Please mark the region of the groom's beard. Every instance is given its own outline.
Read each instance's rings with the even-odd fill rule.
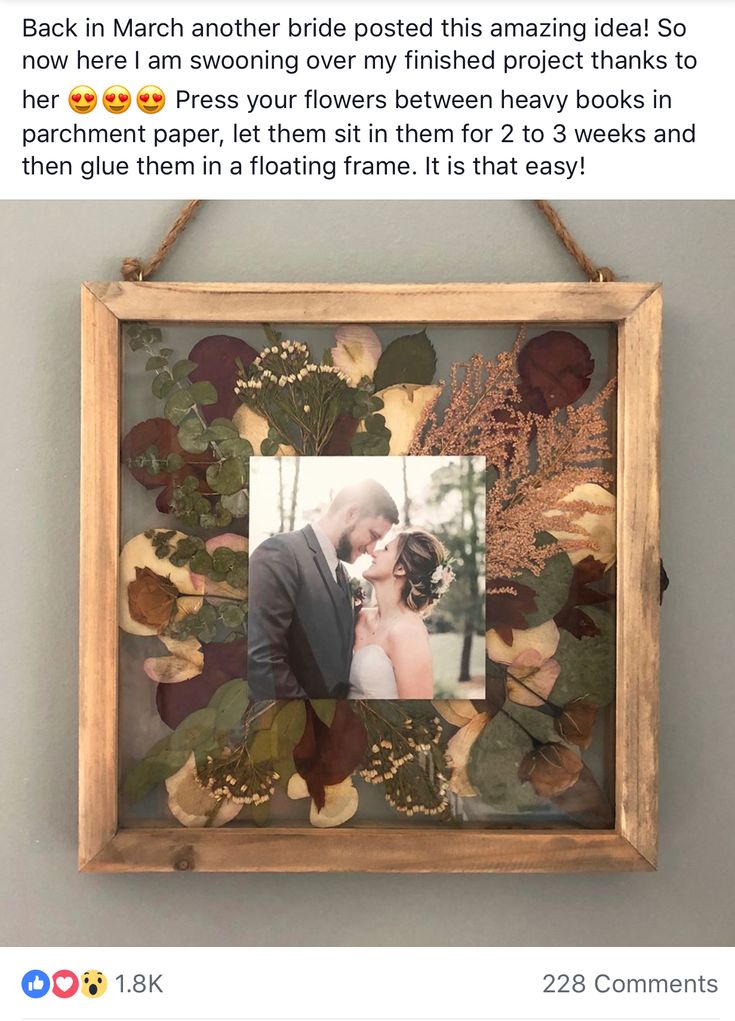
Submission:
[[[336,546],[336,553],[339,560],[349,563],[353,563],[353,549],[351,539],[354,529],[349,529],[342,533]]]

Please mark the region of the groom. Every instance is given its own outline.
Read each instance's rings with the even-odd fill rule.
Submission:
[[[399,519],[396,504],[384,487],[374,480],[366,480],[340,489],[321,520],[300,530],[273,536],[256,548],[249,562],[248,683],[253,699],[316,698],[346,698],[354,638],[354,606],[348,578],[342,562],[353,563],[361,554],[373,552],[376,544]]]

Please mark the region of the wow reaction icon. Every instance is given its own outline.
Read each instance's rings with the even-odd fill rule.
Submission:
[[[148,114],[153,114],[159,112],[165,104],[165,95],[159,87],[152,86],[145,86],[138,92],[137,99],[137,106],[144,112]]]
[[[81,990],[83,995],[89,998],[98,998],[106,992],[108,984],[107,980],[103,973],[97,970],[90,970],[82,974]]]
[[[114,114],[121,114],[129,109],[131,102],[130,91],[119,85],[114,85],[106,89],[103,95],[103,104],[108,111]]]
[[[71,109],[78,114],[86,114],[92,111],[97,105],[97,96],[94,90],[89,86],[81,85],[73,88],[70,93],[68,99]]]

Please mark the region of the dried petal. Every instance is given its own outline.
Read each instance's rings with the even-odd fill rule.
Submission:
[[[137,577],[137,569],[147,569],[167,579],[184,596],[194,598],[178,599],[175,616],[185,608],[195,613],[202,606],[201,588],[194,580],[188,568],[173,566],[167,558],[158,558],[151,540],[143,533],[139,533],[127,542],[121,552],[119,566],[119,596],[118,607],[120,627],[128,633],[138,635],[156,635],[160,629],[157,624],[149,624],[131,615],[128,599],[128,587]],[[170,542],[174,546],[179,540],[188,537],[182,532],[175,532]]]
[[[598,708],[595,704],[585,698],[579,698],[566,704],[555,721],[556,730],[564,740],[581,748],[589,748],[592,742],[592,731],[596,720]]]
[[[218,418],[232,418],[240,403],[234,388],[239,375],[238,359],[246,369],[257,356],[257,351],[240,338],[227,335],[212,335],[201,339],[191,350],[188,358],[198,366],[188,375],[192,382],[208,381],[213,384],[217,392],[218,400],[215,404],[203,406],[201,410],[207,422],[211,422]]]
[[[178,640],[162,635],[161,640],[171,654],[167,656],[148,657],[144,662],[143,666],[145,673],[154,681],[160,683],[178,683],[192,678],[201,674],[204,663],[204,656],[201,645],[197,639],[192,637],[183,640]]]
[[[574,565],[591,555],[608,568],[614,563],[616,555],[616,497],[596,483],[579,484],[554,507],[544,512],[544,516],[549,520],[548,532],[553,535],[567,552]],[[571,530],[558,530],[553,527],[553,518],[562,515],[568,515],[571,511]]]
[[[490,718],[488,713],[478,713],[447,742],[447,756],[449,764],[452,768],[452,774],[449,783],[449,790],[457,795],[465,797],[477,796],[477,791],[471,783],[467,773],[467,767],[472,746],[486,726]]]
[[[512,629],[521,630],[529,627],[525,616],[537,611],[535,590],[510,578],[496,578],[488,581],[486,589],[486,628],[496,630],[504,642],[508,643],[512,642]]]
[[[385,404],[380,413],[385,417],[387,427],[391,433],[389,453],[393,455],[403,455],[407,453],[424,418],[428,407],[435,402],[442,390],[440,385],[397,384],[380,391],[376,394]],[[361,424],[360,431],[366,428]]]
[[[188,716],[197,710],[207,707],[212,697],[219,687],[236,678],[245,676],[247,656],[245,639],[239,639],[231,642],[206,644],[203,649],[203,669],[199,675],[175,684],[159,684],[156,693],[156,702],[160,717],[167,726],[174,729]]]
[[[528,341],[519,353],[517,361],[519,375],[525,387],[527,401],[530,407],[537,409],[539,396],[549,411],[569,405],[579,399],[587,390],[594,367],[594,361],[586,344],[573,334],[565,331],[549,331]]]
[[[456,700],[435,700],[432,703],[438,714],[447,722],[458,727],[464,727],[473,717],[477,715],[477,710],[471,701],[466,699]]]
[[[511,665],[526,649],[532,649],[540,654],[542,661],[553,657],[559,642],[559,629],[552,619],[538,626],[524,630],[512,630],[512,643],[506,643],[496,631],[492,629],[486,632],[486,647],[489,658],[497,663]]]
[[[262,441],[267,438],[270,426],[265,417],[243,403],[232,416],[232,420],[241,438],[248,440],[251,444],[256,455],[260,455]],[[296,453],[293,447],[286,445],[280,445],[276,456],[292,456]]]
[[[547,743],[529,752],[521,762],[518,771],[519,778],[530,783],[539,796],[551,798],[567,790],[575,784],[582,770],[583,764],[581,758],[573,751],[561,743]]]
[[[540,706],[546,701],[560,673],[560,665],[554,658],[544,659],[536,649],[527,649],[515,659],[508,669],[507,689],[508,697],[517,704],[529,706]]]
[[[331,349],[332,361],[348,378],[352,386],[357,386],[363,377],[372,379],[382,351],[380,339],[371,327],[361,324],[340,326],[335,332],[336,346]]]
[[[351,778],[346,778],[342,783],[325,787],[325,800],[322,809],[317,808],[316,802],[312,800],[310,812],[310,822],[312,826],[319,828],[331,828],[341,825],[355,815],[359,802],[359,796]]]
[[[219,799],[215,798],[200,785],[197,780],[195,754],[192,752],[183,767],[165,781],[168,794],[168,807],[177,820],[186,827],[222,826],[236,817],[242,809],[242,805],[227,798]]]

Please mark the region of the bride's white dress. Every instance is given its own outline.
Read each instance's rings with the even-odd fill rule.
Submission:
[[[375,644],[368,644],[361,647],[353,656],[349,680],[349,699],[398,699],[398,691],[392,662],[382,647]]]

